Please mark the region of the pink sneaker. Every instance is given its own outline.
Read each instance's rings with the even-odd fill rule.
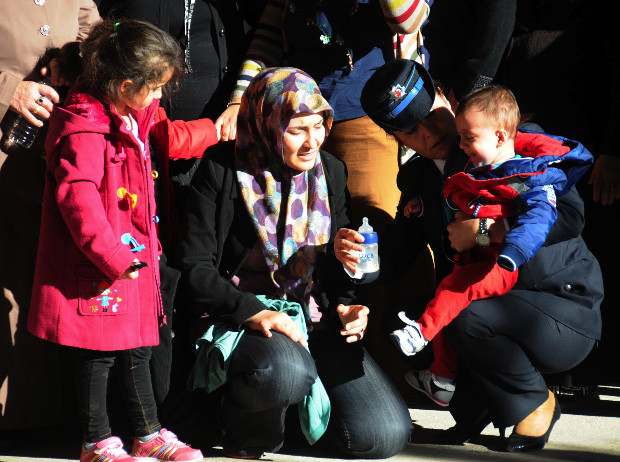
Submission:
[[[80,462],[134,462],[137,460],[133,457],[129,456],[123,448],[123,444],[119,437],[111,437],[97,443],[88,451],[82,446]]]
[[[162,428],[159,432],[159,435],[146,442],[141,442],[137,439],[134,440],[134,444],[131,453],[132,456],[140,460],[186,462],[194,462],[203,460],[203,455],[201,451],[197,449],[193,449],[188,445],[178,440],[177,436],[172,432]]]

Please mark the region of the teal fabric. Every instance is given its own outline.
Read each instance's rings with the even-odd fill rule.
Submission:
[[[214,323],[196,343],[197,355],[194,367],[190,375],[188,385],[190,389],[200,388],[210,392],[225,384],[230,359],[234,350],[245,330],[230,330],[228,325],[224,323]],[[298,413],[302,430],[308,442],[312,445],[323,435],[327,428],[331,411],[330,400],[320,378],[317,377],[309,392],[298,405]],[[299,303],[277,299],[270,299],[262,295],[256,297],[269,309],[285,313],[290,316],[300,329],[306,338],[308,338],[306,323],[302,307]]]

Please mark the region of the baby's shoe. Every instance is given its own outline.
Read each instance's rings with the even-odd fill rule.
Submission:
[[[142,442],[138,439],[134,439],[134,444],[131,452],[132,456],[138,459],[167,462],[169,461],[180,462],[194,462],[203,460],[203,455],[200,450],[191,448],[190,446],[180,441],[174,433],[162,428],[157,435],[146,442]]]
[[[419,372],[410,370],[405,373],[405,378],[408,384],[415,389],[424,393],[433,401],[440,406],[447,407],[454,393],[455,389],[454,381],[447,378],[437,376],[427,369]]]
[[[135,458],[130,456],[123,448],[123,444],[119,437],[110,437],[95,444],[87,450],[83,444],[80,457],[80,462],[91,462],[95,461],[116,462],[136,462]]]
[[[401,320],[407,325],[404,328],[393,331],[390,335],[392,339],[400,348],[405,355],[410,356],[414,355],[425,347],[428,343],[421,333],[420,327],[418,323],[408,318],[402,310],[398,315]]]

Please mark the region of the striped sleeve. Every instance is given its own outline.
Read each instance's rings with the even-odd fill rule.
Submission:
[[[412,34],[417,32],[429,15],[430,10],[426,0],[379,0],[386,21],[392,32],[396,34]]]
[[[254,76],[258,74],[261,70],[267,67],[276,66],[282,63],[284,46],[282,32],[283,17],[285,6],[285,0],[267,0],[259,22],[255,30],[254,35],[244,58],[238,78],[237,83],[231,97],[231,103],[235,103],[239,102],[243,93]]]

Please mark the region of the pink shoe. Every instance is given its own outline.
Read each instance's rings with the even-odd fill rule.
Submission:
[[[159,432],[159,435],[146,442],[141,442],[137,439],[134,440],[134,444],[131,453],[132,456],[140,460],[161,461],[165,462],[169,461],[180,462],[195,462],[203,460],[203,455],[201,451],[197,449],[193,449],[188,445],[178,440],[177,436],[172,432],[162,428]]]
[[[82,446],[80,462],[134,462],[137,460],[133,457],[129,456],[123,448],[123,444],[119,437],[110,437],[99,442],[88,451]]]

